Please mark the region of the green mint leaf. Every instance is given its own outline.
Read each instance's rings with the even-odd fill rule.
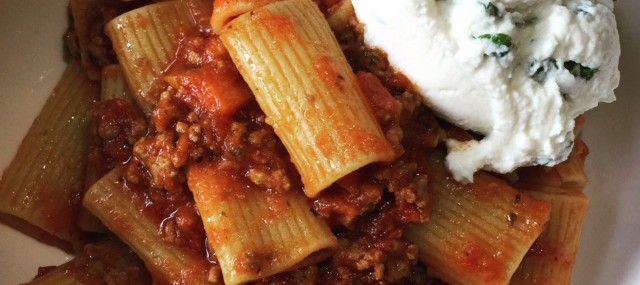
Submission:
[[[479,36],[478,38],[483,39],[487,39],[494,43],[494,44],[509,47],[513,46],[512,45],[512,40],[511,36],[506,34],[499,33],[497,34],[484,34]]]
[[[588,81],[592,79],[595,74],[599,71],[597,68],[592,68],[586,67],[574,61],[568,61],[564,63],[564,68],[568,70],[574,77],[577,77],[582,78]]]

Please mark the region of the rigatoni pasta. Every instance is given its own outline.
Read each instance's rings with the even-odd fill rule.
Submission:
[[[221,38],[241,73],[253,91],[269,122],[289,152],[302,178],[307,196],[313,197],[338,179],[369,163],[394,159],[395,153],[382,133],[368,105],[353,73],[338,45],[326,21],[316,6],[310,0],[298,1],[289,0],[271,4],[240,16],[228,24],[221,32]]]
[[[117,167],[93,185],[87,192],[83,199],[83,204],[94,214],[113,232],[134,250],[142,260],[156,282],[160,282],[168,284],[210,284],[209,279],[209,272],[211,268],[205,257],[166,241],[159,236],[156,222],[143,214],[132,202],[132,196],[127,192],[121,180],[123,170]]]
[[[405,234],[408,239],[416,244],[419,250],[418,255],[432,273],[450,284],[509,284],[511,277],[534,241],[544,229],[550,217],[551,205],[546,202],[537,200],[515,190],[504,182],[485,173],[476,173],[473,183],[463,184],[455,181],[445,168],[442,155],[431,155],[429,178],[433,188],[435,201],[429,222],[422,224],[410,225]]]
[[[121,99],[133,103],[134,101],[127,85],[126,80],[120,65],[116,64],[112,64],[102,68],[100,84],[101,82],[100,99],[100,104],[110,100]],[[94,215],[82,207],[78,214],[78,219],[77,223],[81,230],[88,232],[93,232],[105,233],[109,230]],[[104,165],[98,165],[94,162],[87,164],[84,187],[88,189],[104,175]],[[99,140],[97,132],[91,136],[95,140]],[[97,146],[92,146],[94,152]]]
[[[534,243],[523,260],[515,274],[511,284],[516,285],[567,285],[571,284],[571,274],[576,261],[576,257],[582,228],[588,207],[588,199],[581,193],[559,194],[561,192],[553,193],[548,193],[528,190],[527,194],[537,199],[550,202],[552,206],[551,219],[547,228]]]
[[[588,151],[583,141],[578,139],[575,147],[567,160],[553,167],[542,168],[538,167],[527,169],[517,185],[529,195],[538,199],[550,202],[552,206],[551,219],[546,229],[534,243],[520,265],[513,278],[512,284],[559,284],[571,284],[571,275],[576,259],[582,228],[588,208],[589,201],[582,192],[586,182],[586,176],[584,164]]]
[[[313,215],[302,193],[294,192],[270,199],[265,193],[253,187],[241,178],[235,177],[224,171],[224,162],[205,162],[189,167],[188,182],[204,221],[204,226],[210,243],[218,258],[226,284],[241,284],[322,261],[329,256],[337,245],[337,240],[324,221]]]
[[[160,80],[160,76],[173,60],[179,44],[179,34],[195,29],[195,24],[186,6],[181,1],[167,1],[143,7],[126,13],[116,18],[107,24],[105,28],[113,44],[113,48],[124,71],[131,91],[138,104],[145,113],[150,114],[158,98],[154,97],[152,89]]]
[[[0,212],[16,216],[63,240],[79,243],[78,230],[76,224],[76,216],[80,206],[80,197],[84,190],[83,184],[87,159],[86,153],[89,145],[89,129],[93,104],[99,95],[99,86],[91,81],[76,62],[71,61],[42,110],[27,133],[13,161],[4,172],[0,184]]]

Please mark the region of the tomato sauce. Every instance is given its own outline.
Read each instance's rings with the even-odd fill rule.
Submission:
[[[186,184],[186,171],[190,164],[216,162],[227,175],[253,185],[248,191],[265,191],[276,216],[284,193],[303,190],[301,179],[286,150],[271,127],[217,36],[213,36],[202,30],[184,35],[174,63],[165,71],[163,80],[168,82],[153,95],[159,98],[149,124],[144,124],[143,114],[126,102],[116,101],[101,103],[96,114],[103,155],[115,163],[126,163],[125,184],[136,205],[158,225],[158,233],[165,240],[199,253],[216,267],[215,255],[208,251],[202,222],[191,193]],[[398,158],[392,162],[371,164],[341,179],[309,201],[313,213],[326,220],[340,241],[333,257],[316,265],[301,268],[255,282],[261,284],[297,284],[302,280],[323,284],[422,284],[430,282],[424,267],[417,259],[417,247],[402,238],[402,231],[408,223],[428,221],[431,202],[429,198],[427,158],[424,154],[437,146],[441,133],[440,125],[433,114],[421,103],[419,96],[412,92],[406,78],[390,72],[384,58],[379,53],[347,48],[362,44],[360,38],[355,37],[343,42],[367,101],[387,140],[391,143]],[[296,36],[291,19],[267,15],[254,15],[264,26],[285,37]],[[353,147],[375,151],[384,142],[372,141],[369,134],[355,126],[344,126],[339,131],[359,134]],[[270,258],[269,252],[254,252],[240,256],[241,270],[256,270]],[[331,59],[320,57],[314,63],[317,72],[333,84],[341,84],[340,76],[332,67]],[[228,238],[229,233],[220,232],[218,238]]]

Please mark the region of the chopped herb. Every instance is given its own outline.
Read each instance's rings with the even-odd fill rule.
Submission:
[[[484,34],[477,37],[483,39],[489,40],[497,46],[496,50],[486,54],[491,56],[502,57],[509,53],[511,50],[512,44],[512,40],[511,36],[506,34],[499,33],[497,34]]]
[[[575,5],[571,5],[569,6],[575,14],[583,16],[588,15],[593,15],[595,11],[594,12],[595,8],[592,3],[586,2],[586,4],[585,2]]]
[[[485,5],[484,4],[486,14],[490,16],[495,17],[499,16],[499,8],[494,5],[494,4],[490,2]]]
[[[586,15],[590,14],[590,13],[583,9],[579,7],[580,8],[576,8],[573,12],[578,15]]]
[[[488,39],[489,40],[495,44],[501,46],[511,47],[512,45],[512,40],[511,36],[506,34],[499,33],[497,34],[484,34],[479,36],[478,38],[484,39]]]
[[[529,76],[539,83],[543,83],[546,79],[548,72],[553,69],[557,69],[558,67],[555,59],[551,58],[547,58],[546,60],[540,61],[535,60],[530,63],[529,70]]]
[[[599,70],[596,68],[592,68],[586,67],[574,61],[568,61],[564,63],[564,68],[568,70],[573,76],[577,77],[582,78],[588,81],[593,78],[593,77]]]

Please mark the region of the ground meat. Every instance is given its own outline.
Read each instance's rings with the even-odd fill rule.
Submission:
[[[179,152],[174,142],[175,135],[171,132],[158,134],[154,137],[146,137],[137,142],[134,149],[134,154],[137,159],[141,161],[151,174],[152,179],[150,186],[154,188],[162,188],[171,191],[180,191],[186,178],[179,172],[180,163],[183,159],[184,153]]]
[[[136,141],[148,133],[148,129],[146,121],[142,113],[128,101],[120,99],[114,99],[106,101],[100,102],[94,110],[94,114],[97,133],[102,143],[102,147],[107,156],[116,163],[123,163],[130,159],[132,152],[132,148]]]
[[[206,238],[201,218],[198,212],[191,192],[183,185],[170,191],[164,188],[153,187],[151,184],[154,178],[144,165],[139,159],[134,158],[127,165],[124,177],[126,181],[124,188],[132,194],[132,202],[148,217],[158,225],[158,233],[162,236],[163,240],[182,246],[205,256],[207,253],[206,242]],[[210,257],[215,260],[215,256]]]
[[[238,113],[229,125],[220,156],[224,159],[236,163],[243,174],[250,182],[263,189],[270,190],[274,193],[284,193],[293,189],[301,189],[301,184],[299,176],[290,160],[285,148],[277,138],[273,130],[265,121],[265,116],[254,102],[250,107]]]
[[[160,91],[159,100],[152,117],[153,125],[146,136],[138,139],[133,147],[133,157],[127,161],[125,176],[127,189],[133,193],[135,203],[149,216],[157,221],[160,234],[165,241],[181,245],[203,254],[207,253],[204,228],[191,193],[186,186],[185,170],[188,165],[203,160],[219,159],[223,161],[234,174],[256,185],[273,196],[274,200],[280,199],[281,194],[293,189],[302,189],[300,179],[285,150],[272,129],[265,121],[265,116],[254,100],[237,105],[243,108],[228,115],[214,114],[197,105],[203,102],[194,97],[202,94],[192,92],[188,85],[189,81],[183,81],[177,89],[169,86]],[[184,48],[180,53],[184,55],[183,61],[170,69],[168,76],[194,75],[193,71],[215,65],[220,68],[219,62],[230,60],[217,38],[201,38],[197,36],[184,41]],[[129,132],[118,124],[106,124],[97,131],[103,141]],[[257,253],[247,253],[245,265],[251,269]],[[104,117],[115,117],[119,113],[105,107]],[[219,275],[212,271],[214,279]],[[229,64],[223,64],[224,68],[229,68]]]
[[[344,226],[351,227],[356,218],[375,209],[375,207],[381,199],[384,190],[382,185],[374,183],[366,183],[363,181],[363,171],[358,171],[347,176],[341,179],[335,184],[324,190],[320,194],[314,201],[313,208],[316,214],[329,222],[332,227]]]
[[[146,135],[148,131],[147,123],[144,117],[140,111],[130,103],[124,100],[116,99],[98,103],[93,111],[94,124],[89,136],[93,139],[88,151],[88,162],[85,180],[85,188],[89,187],[117,165],[125,163],[131,158],[132,154],[133,146],[138,139]]]
[[[82,251],[72,260],[58,267],[40,268],[37,278],[53,270],[60,270],[77,284],[116,285],[114,284],[130,285],[152,284],[151,279],[146,271],[142,262],[126,245],[121,242],[109,237],[96,244],[89,244],[85,245]],[[55,283],[63,283],[60,280],[52,281],[50,277],[47,281]],[[42,283],[44,280],[39,280],[34,283]],[[63,278],[62,281],[68,281]]]
[[[167,88],[158,95],[159,100],[153,113],[152,120],[156,132],[164,132],[169,130],[176,123],[189,115],[189,108],[180,100],[176,96],[176,91],[171,87],[164,87]]]
[[[339,245],[337,251],[330,260],[320,264],[320,284],[409,284],[419,279],[426,279],[423,274],[417,274],[423,271],[417,260],[417,247],[402,239],[404,224],[398,222],[401,209],[399,208],[387,196],[376,211],[359,218],[354,229],[338,231]]]
[[[329,188],[320,193],[314,202],[314,211],[320,216],[329,220],[332,225],[341,225],[350,227],[355,218],[372,210],[377,205],[385,191],[394,194],[396,205],[401,209],[398,222],[402,224],[427,221],[430,209],[427,169],[427,159],[425,152],[436,147],[439,139],[440,129],[435,117],[426,108],[418,107],[406,103],[411,96],[405,95],[401,105],[403,106],[402,113],[397,116],[398,124],[387,125],[392,128],[402,125],[407,134],[401,141],[400,147],[403,153],[393,164],[374,164],[361,169],[340,180]],[[399,118],[403,116],[407,118],[404,120]]]
[[[154,124],[149,134],[135,143],[133,159],[128,162],[126,176],[128,189],[136,193],[134,202],[158,220],[159,232],[166,241],[182,245],[207,255],[203,226],[192,196],[186,185],[184,172],[190,164],[202,161],[218,161],[224,164],[226,172],[256,186],[274,200],[290,191],[303,191],[300,176],[291,162],[288,154],[253,97],[245,96],[248,88],[239,75],[219,39],[202,35],[185,37],[178,52],[178,60],[168,70],[164,77],[168,84],[158,95],[159,100],[152,118]],[[399,158],[391,163],[374,163],[343,177],[310,202],[316,215],[327,220],[339,240],[335,255],[316,266],[305,267],[256,282],[264,284],[430,284],[424,268],[417,260],[417,247],[401,238],[404,228],[408,223],[428,221],[430,205],[425,153],[437,146],[441,133],[440,126],[432,113],[422,105],[420,97],[411,92],[410,85],[405,78],[390,71],[383,55],[371,50],[363,50],[361,44],[350,56],[356,70],[365,70],[358,78],[375,116],[387,138],[394,146]],[[246,252],[237,258],[242,270],[259,270],[262,263],[270,261],[269,252]],[[111,137],[113,131],[106,126],[101,132],[103,139]],[[215,266],[211,272],[212,280],[221,278]],[[223,80],[226,88],[219,88],[217,80]]]

